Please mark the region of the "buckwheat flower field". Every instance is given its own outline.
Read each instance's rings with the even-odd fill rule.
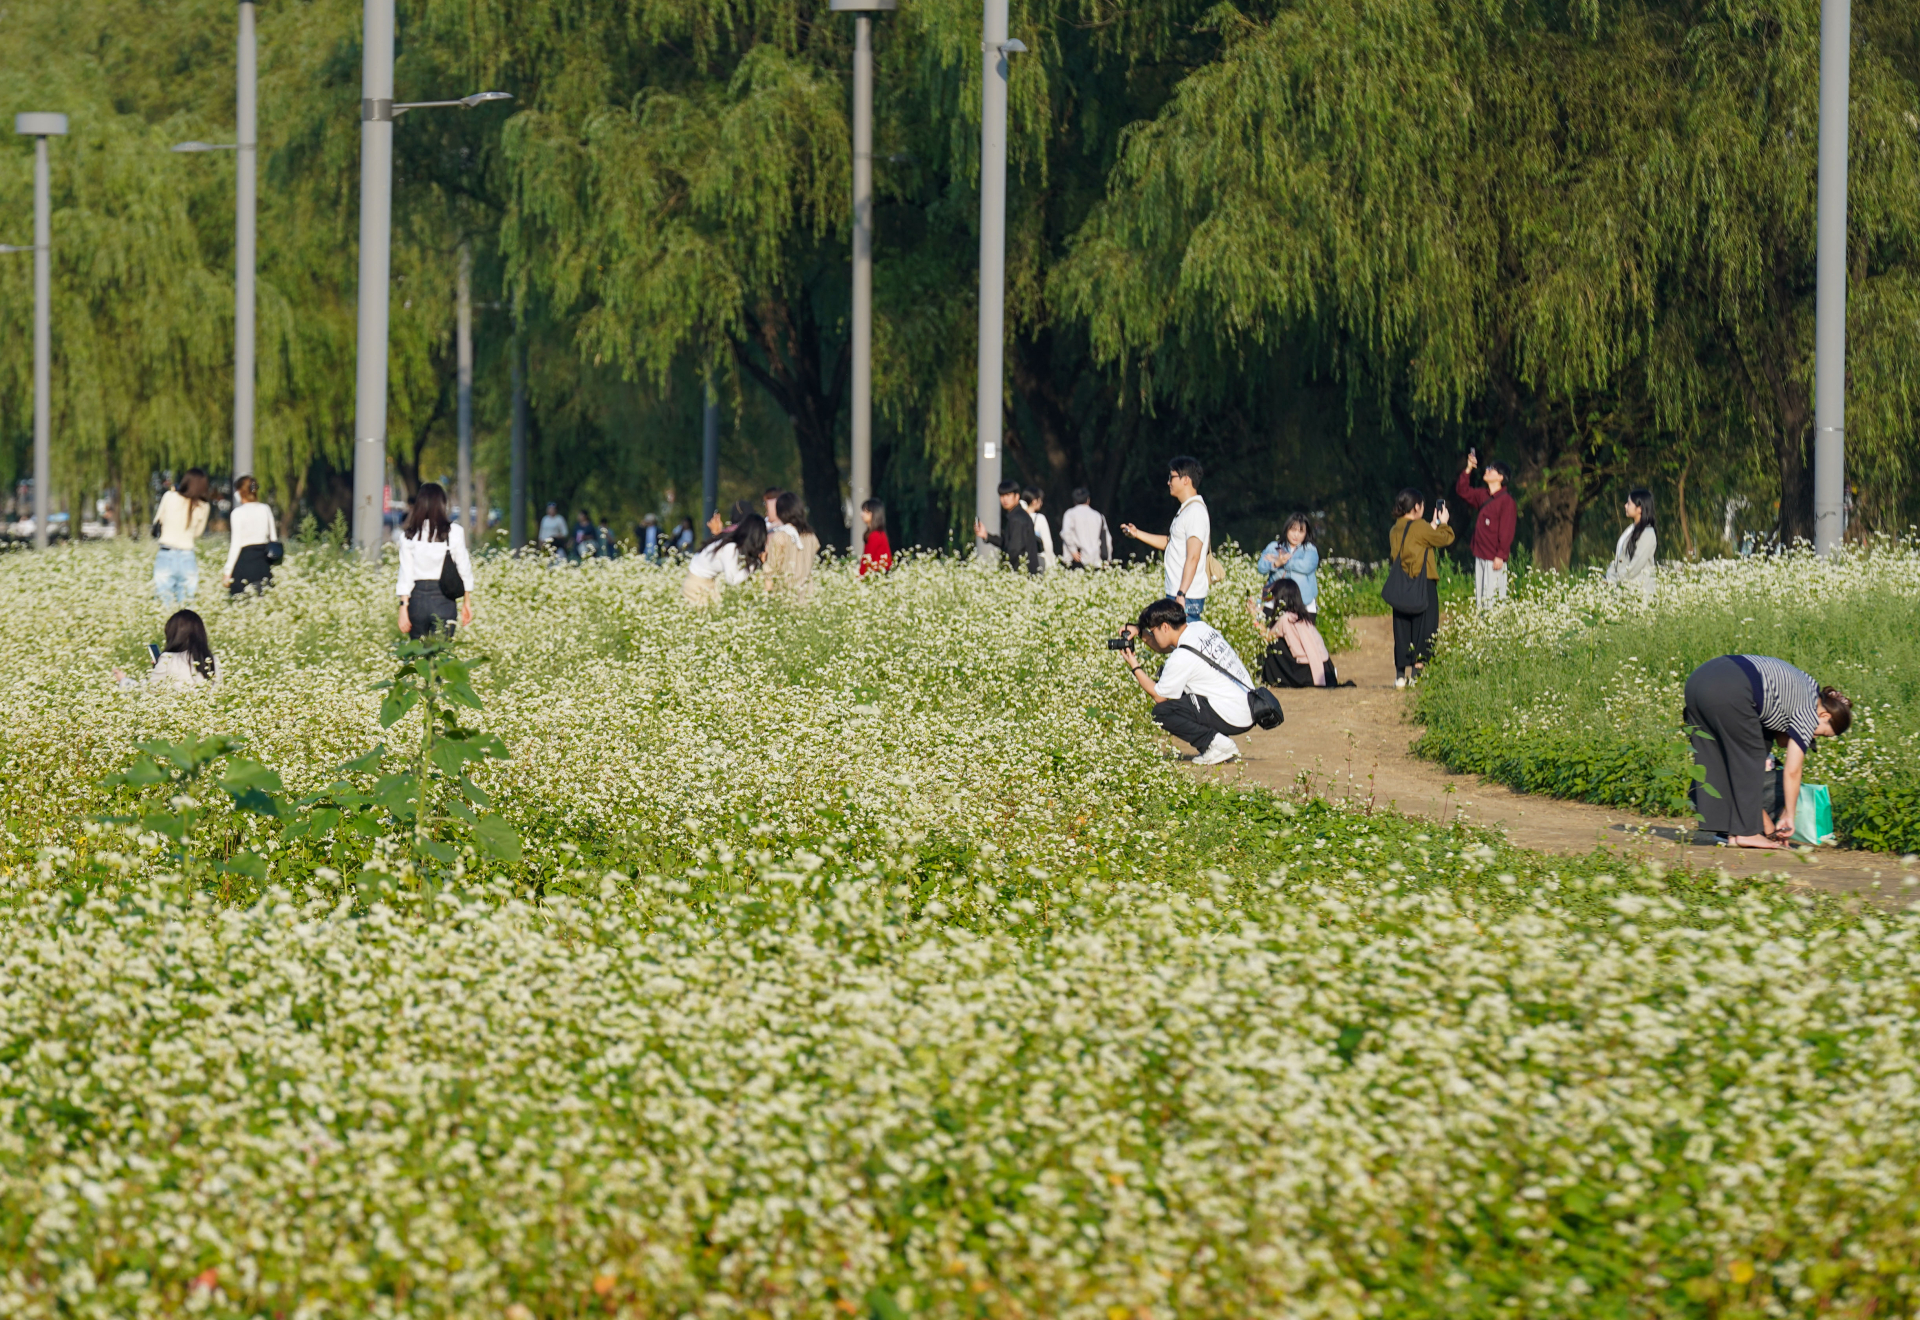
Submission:
[[[1476,833],[1192,778],[1167,760],[1101,639],[1153,592],[1147,573],[1067,574],[1034,583],[923,559],[876,583],[827,572],[810,607],[743,593],[706,618],[680,607],[677,574],[629,560],[562,571],[499,559],[482,566],[472,721],[506,745],[472,774],[525,845],[516,861],[467,848],[433,885],[403,838],[332,839],[301,804],[371,746],[419,736],[417,714],[381,723],[392,601],[388,579],[319,551],[295,555],[267,599],[204,604],[223,678],[211,692],[117,688],[160,618],[130,550],[0,558],[6,831],[0,911],[0,1316],[838,1317],[1912,1316],[1920,1268],[1920,954],[1914,917],[1842,907],[1759,883],[1522,853]],[[232,735],[259,769],[169,785],[100,783],[155,740]]]
[[[1590,576],[1535,575],[1527,593],[1494,612],[1452,614],[1431,672],[1418,692],[1424,751],[1458,770],[1486,775],[1521,789],[1658,812],[1684,813],[1691,757],[1681,718],[1684,681],[1696,666],[1725,653],[1776,655],[1846,692],[1856,704],[1850,733],[1821,743],[1806,765],[1806,782],[1830,785],[1838,827],[1856,845],[1900,854],[1920,850],[1920,544],[1882,543],[1823,560],[1809,551],[1661,567],[1658,592],[1651,602]]]

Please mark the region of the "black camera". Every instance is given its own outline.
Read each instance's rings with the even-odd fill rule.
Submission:
[[[1128,637],[1118,637],[1110,639],[1106,642],[1107,649],[1115,651],[1123,651],[1132,649],[1135,639]]]

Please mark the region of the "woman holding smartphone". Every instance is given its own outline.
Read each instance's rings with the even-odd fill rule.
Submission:
[[[400,604],[397,619],[398,629],[417,641],[438,627],[450,636],[454,635],[456,615],[460,626],[472,623],[474,578],[463,527],[449,519],[446,489],[431,481],[418,488],[402,530],[397,587]],[[450,561],[462,586],[458,604],[443,590],[441,578]]]

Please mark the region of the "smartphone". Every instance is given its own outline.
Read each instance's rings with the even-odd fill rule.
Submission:
[[[150,655],[150,661],[156,665],[162,653],[159,644],[150,643],[146,645]]]

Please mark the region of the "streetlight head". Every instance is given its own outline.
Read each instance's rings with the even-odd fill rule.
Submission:
[[[459,99],[459,104],[467,108],[473,108],[479,105],[490,102],[513,99],[511,94],[498,91],[483,91]]]
[[[15,131],[17,135],[42,137],[53,136],[64,136],[68,134],[68,120],[66,114],[41,112],[17,113],[15,120]]]

